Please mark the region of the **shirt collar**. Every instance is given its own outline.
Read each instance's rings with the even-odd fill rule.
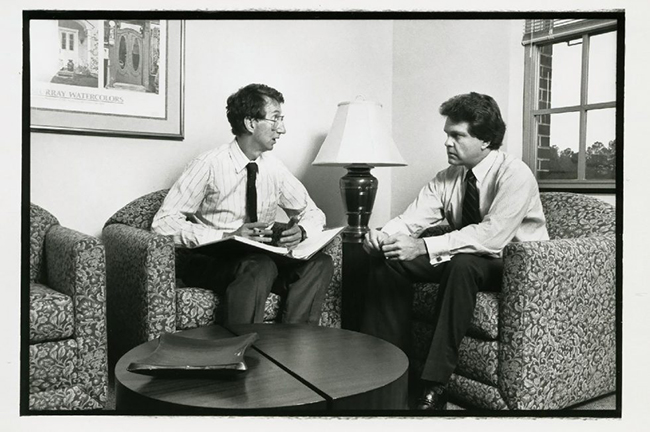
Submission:
[[[243,152],[238,144],[236,139],[232,139],[234,140],[230,144],[230,148],[229,150],[231,158],[235,167],[236,172],[238,173],[245,169],[249,162],[254,162],[259,163],[260,158],[254,161],[249,160],[247,156]]]
[[[498,151],[494,150],[490,150],[489,154],[475,166],[472,170],[476,178],[478,183],[482,182],[495,161],[497,157]],[[465,174],[468,170],[466,168]]]

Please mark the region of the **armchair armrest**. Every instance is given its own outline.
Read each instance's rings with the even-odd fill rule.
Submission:
[[[72,297],[74,308],[74,337],[76,341],[79,356],[75,381],[84,387],[86,392],[103,406],[106,402],[107,378],[106,287],[105,253],[103,244],[96,238],[59,225],[54,225],[48,230],[45,240],[45,260],[47,268],[47,283],[49,287]]]
[[[103,308],[105,292],[105,264],[104,247],[100,240],[96,238],[59,225],[54,225],[48,231],[45,238],[45,259],[47,270],[47,283],[49,287],[72,297],[79,296],[88,298],[94,301],[99,301]],[[75,305],[75,309],[79,306],[85,305]]]
[[[174,332],[176,311],[175,300],[175,269],[174,244],[170,238],[141,229],[121,224],[113,224],[105,227],[102,236],[106,249],[107,269],[107,296],[109,312],[108,320],[109,326],[109,342],[112,364],[127,350],[141,343],[154,338],[165,332]]]
[[[513,409],[559,409],[614,390],[616,375],[616,248],[613,234],[583,238],[509,244],[504,251],[504,278],[500,303],[500,388],[509,407]]]

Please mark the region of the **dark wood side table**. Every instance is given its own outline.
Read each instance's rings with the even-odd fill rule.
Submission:
[[[408,387],[408,359],[402,351],[387,342],[371,336],[342,329],[290,324],[246,324],[232,326],[227,329],[217,326],[202,327],[177,333],[182,336],[203,339],[230,337],[256,332],[260,338],[246,352],[247,371],[229,379],[204,377],[155,377],[127,372],[127,365],[147,357],[157,346],[157,340],[142,344],[126,353],[115,366],[116,394],[116,410],[122,414],[211,414],[234,415],[295,413],[302,415],[331,415],[339,412],[347,415],[352,412],[385,412],[407,409]]]
[[[343,235],[342,258],[342,310],[341,312],[342,328],[350,330],[359,331],[367,289],[367,285],[370,260],[369,256],[363,249],[361,239],[353,237],[347,237]]]

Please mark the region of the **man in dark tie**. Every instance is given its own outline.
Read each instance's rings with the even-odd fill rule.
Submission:
[[[364,248],[372,257],[367,299],[361,330],[393,343],[410,353],[411,311],[413,299],[413,282],[437,282],[439,287],[434,310],[434,329],[432,341],[422,374],[423,392],[417,403],[419,409],[442,409],[446,404],[445,387],[458,362],[458,350],[472,319],[478,290],[499,290],[502,276],[501,250],[511,241],[535,241],[548,239],[537,183],[530,169],[521,161],[498,150],[502,143],[506,127],[497,104],[492,97],[474,92],[453,97],[441,105],[440,112],[446,119],[444,130],[447,137],[445,144],[450,167],[440,172],[422,188],[414,202],[399,216],[391,220],[380,230],[371,230],[365,237]],[[447,221],[453,231],[440,236],[419,238],[423,230]]]
[[[283,95],[275,89],[262,84],[251,84],[240,89],[228,98],[226,109],[234,140],[198,156],[189,163],[180,177],[170,190],[152,223],[152,230],[160,234],[173,236],[176,245],[180,247],[192,247],[230,236],[236,235],[269,244],[274,238],[272,227],[278,207],[282,208],[292,220],[280,234],[278,245],[291,248],[306,238],[321,231],[325,224],[325,216],[312,200],[304,187],[279,160],[269,154],[281,136],[286,132],[282,113]],[[307,261],[279,260],[268,254],[230,251],[217,256],[209,256],[193,253],[181,277],[185,284],[212,289],[225,296],[227,323],[263,322],[266,299],[272,291],[284,295],[285,303],[284,322],[318,324],[325,293],[333,274],[333,264],[330,256],[320,252]]]

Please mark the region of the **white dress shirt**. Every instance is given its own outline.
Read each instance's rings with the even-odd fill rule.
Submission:
[[[390,235],[400,232],[416,237],[426,228],[440,224],[445,220],[456,230],[441,236],[424,238],[431,264],[435,264],[450,260],[454,254],[469,253],[497,257],[501,256],[503,248],[510,242],[549,240],[537,183],[530,169],[522,161],[497,150],[492,150],[483,160],[472,169],[476,177],[482,223],[469,225],[461,229],[462,203],[465,187],[465,175],[468,170],[462,166],[451,166],[440,172],[426,185],[422,188],[414,202],[409,205],[404,213],[388,222],[381,230]]]
[[[250,162],[256,162],[259,169],[256,181],[258,221],[272,224],[275,220],[278,207],[284,209],[288,216],[297,216],[308,237],[322,230],[325,224],[325,215],[314,203],[303,185],[290,172],[282,162],[266,152],[261,155],[254,161],[250,161],[242,151],[234,139],[230,144],[218,147],[197,157],[189,163],[180,177],[170,190],[152,223],[152,230],[160,234],[173,236],[175,244],[190,247],[221,239],[224,233],[235,231],[244,223],[246,216],[246,192],[247,174],[246,165]]]

